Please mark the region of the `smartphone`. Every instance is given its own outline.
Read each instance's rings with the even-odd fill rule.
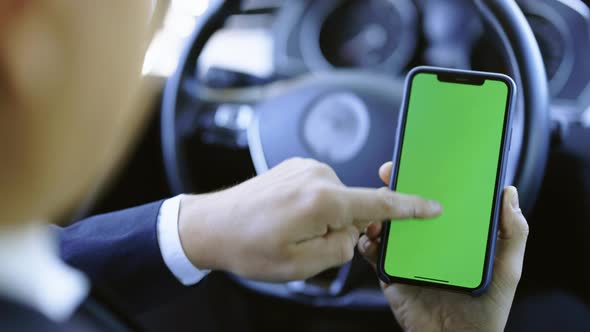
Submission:
[[[441,202],[444,210],[440,216],[431,220],[394,220],[384,222],[378,268],[380,278],[387,283],[395,282],[446,288],[478,295],[484,292],[490,283],[498,224],[501,198],[511,138],[511,121],[517,87],[511,78],[501,74],[427,67],[417,67],[408,74],[399,122],[398,135],[393,160],[394,165],[389,189],[404,193],[415,194]]]

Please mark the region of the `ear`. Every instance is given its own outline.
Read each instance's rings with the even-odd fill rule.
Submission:
[[[27,6],[30,1],[28,0],[2,0],[0,3],[0,36],[2,33],[6,25],[10,24],[11,21],[19,17],[22,12]]]
[[[25,162],[27,159],[26,152],[29,147],[28,116],[23,110],[21,100],[18,96],[18,91],[13,69],[9,60],[10,41],[18,29],[18,25],[26,18],[28,8],[31,1],[23,0],[0,0],[0,153],[3,157],[3,161],[0,165],[0,181],[3,185],[0,189],[0,197],[6,198],[6,202],[0,203],[0,225],[7,223],[13,223],[25,220],[32,220],[29,211],[32,207],[27,207],[26,193],[28,189],[20,179],[29,177],[30,171]]]
[[[1,0],[0,3],[0,107],[5,107],[7,103],[12,104],[13,100],[7,100],[14,96],[14,89],[10,75],[10,71],[6,60],[7,42],[10,33],[12,33],[14,29],[14,25],[19,19],[23,17],[25,10],[30,2],[29,0]]]

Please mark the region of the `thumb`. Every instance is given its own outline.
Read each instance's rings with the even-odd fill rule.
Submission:
[[[518,193],[515,187],[508,187],[503,191],[501,218],[497,244],[496,261],[501,262],[502,266],[498,266],[496,270],[499,273],[506,273],[505,277],[510,278],[512,282],[516,283],[520,280],[526,244],[529,232],[529,227],[519,205]]]
[[[390,178],[392,171],[393,163],[391,162],[387,162],[380,167],[379,172],[379,176],[385,185],[389,185],[390,183]]]

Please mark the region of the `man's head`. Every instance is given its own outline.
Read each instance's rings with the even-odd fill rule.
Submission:
[[[133,106],[136,102],[141,78],[141,67],[150,32],[149,24],[152,2],[148,0],[0,0],[0,223],[10,223],[54,217],[103,177],[126,146],[143,111]]]

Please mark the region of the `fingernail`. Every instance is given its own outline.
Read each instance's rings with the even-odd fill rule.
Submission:
[[[516,188],[515,189],[514,187],[513,192],[511,203],[512,208],[515,209],[515,210],[520,208],[519,203],[519,196],[518,192]]]
[[[371,244],[371,243],[372,242],[367,239],[362,245],[364,251],[367,251]]]
[[[429,201],[430,208],[433,213],[437,213],[437,214],[441,212],[442,210],[442,206],[439,202],[435,201]]]

